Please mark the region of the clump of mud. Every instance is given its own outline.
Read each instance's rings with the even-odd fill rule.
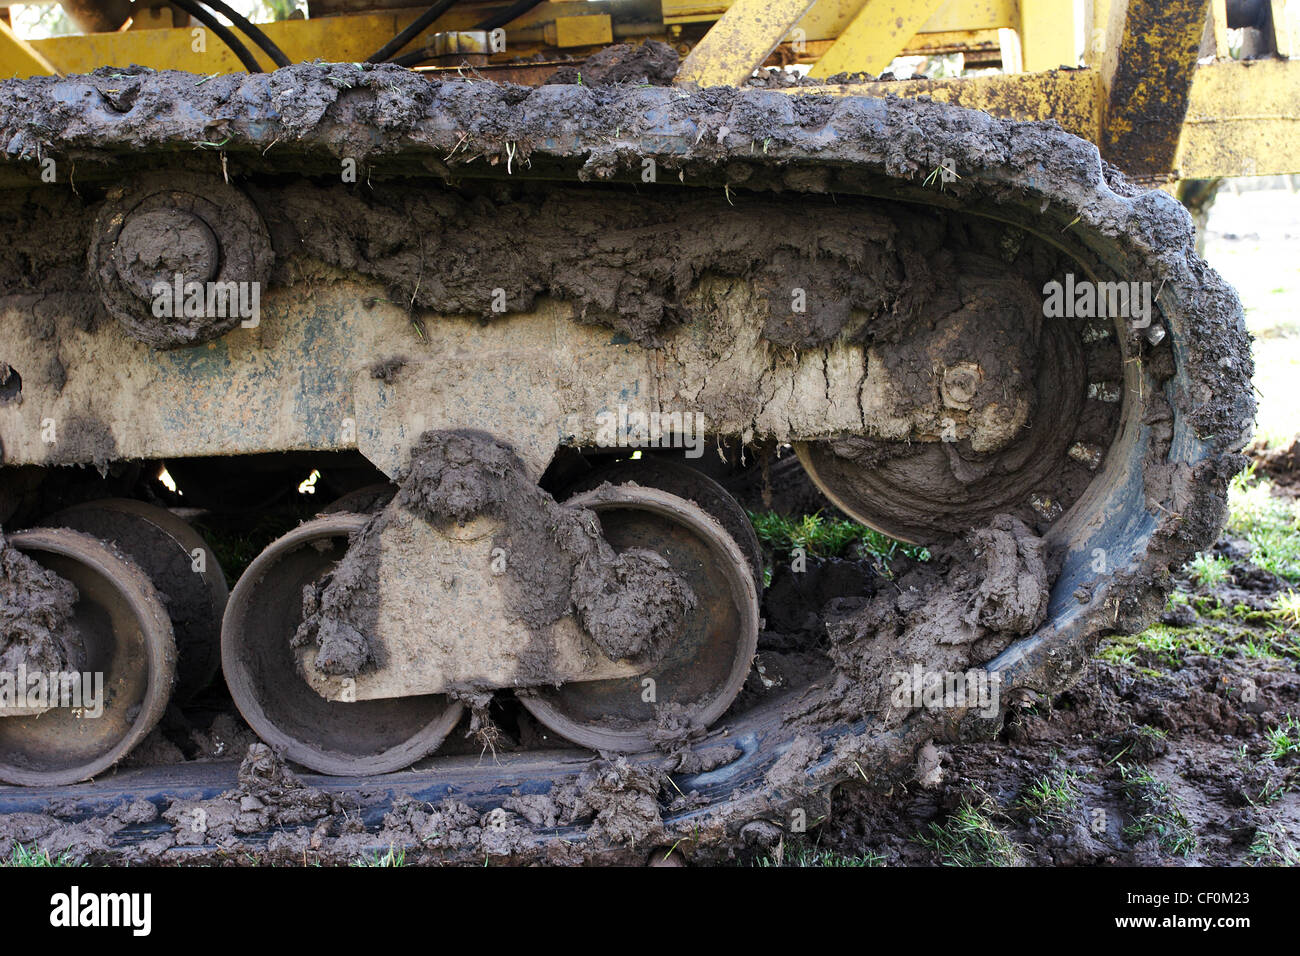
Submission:
[[[498,519],[503,523],[494,543],[510,556],[506,578],[516,616],[528,629],[543,629],[572,612],[598,647],[612,660],[653,660],[679,632],[696,601],[694,593],[658,553],[634,548],[618,553],[603,539],[598,517],[589,510],[562,506],[530,479],[519,457],[507,443],[474,431],[428,431],[418,439],[395,499],[355,535],[344,558],[330,575],[304,590],[304,619],[293,641],[295,647],[314,642],[319,648],[316,666],[327,674],[354,676],[376,658],[369,639],[378,616],[378,565],[381,534],[401,508],[440,528],[482,517]]]
[[[877,714],[885,727],[896,725],[914,708],[915,695],[896,693],[918,666],[927,681],[941,674],[959,674],[989,661],[1019,637],[1032,633],[1046,620],[1050,589],[1058,571],[1045,552],[1043,541],[1016,517],[999,515],[986,527],[969,532],[960,542],[934,549],[931,561],[918,564],[867,600],[840,599],[828,609],[829,654],[836,666],[837,687],[826,696],[842,715]]]
[[[610,84],[626,84],[664,86],[671,86],[679,66],[679,55],[673,47],[660,41],[650,40],[638,45],[618,44],[607,47],[588,57],[580,64],[562,66],[546,81],[551,84],[598,86]]]
[[[30,672],[39,671],[49,673],[70,671],[79,661],[80,635],[73,620],[74,608],[79,596],[75,586],[11,546],[0,532],[0,672],[12,674],[23,668]]]
[[[665,834],[660,795],[669,785],[668,774],[655,766],[631,764],[624,756],[612,760],[593,761],[572,784],[556,788],[546,795],[510,797],[504,802],[503,807],[522,816],[535,826],[552,827],[590,818],[586,839],[598,845],[649,845]]]
[[[273,829],[310,824],[346,810],[335,795],[303,785],[268,745],[257,743],[250,746],[239,768],[237,786],[213,799],[203,800],[175,800],[161,816],[174,827],[169,845],[223,845],[238,841],[241,837]]]

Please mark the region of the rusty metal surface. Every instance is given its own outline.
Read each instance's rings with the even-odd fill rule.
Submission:
[[[1109,41],[1117,45],[1112,69],[1105,77],[1109,93],[1106,123],[1100,143],[1103,156],[1134,177],[1162,177],[1173,169],[1209,8],[1209,0],[1128,0],[1121,35]]]

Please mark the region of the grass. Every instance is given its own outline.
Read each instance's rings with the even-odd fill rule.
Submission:
[[[406,865],[404,849],[391,846],[383,855],[376,851],[369,857],[363,856],[352,862],[351,867],[402,867]]]
[[[873,851],[865,851],[858,855],[848,855],[825,849],[803,842],[780,846],[770,855],[759,858],[756,862],[757,866],[766,868],[771,867],[879,867],[885,865],[884,856]]]
[[[1271,482],[1256,477],[1253,465],[1233,479],[1229,487],[1229,518],[1227,528],[1229,534],[1249,541],[1254,547],[1251,559],[1256,565],[1292,583],[1300,583],[1300,521],[1295,502],[1273,496]]]
[[[1285,625],[1292,627],[1300,627],[1300,594],[1292,590],[1288,590],[1286,594],[1280,595],[1274,600],[1274,609]]]
[[[1207,555],[1200,553],[1187,564],[1186,569],[1194,583],[1203,588],[1212,589],[1224,583],[1229,577],[1231,562],[1224,557]]]
[[[924,547],[902,543],[878,531],[852,521],[825,517],[820,512],[795,519],[772,512],[749,512],[749,517],[761,542],[775,553],[787,554],[797,548],[802,548],[807,555],[825,558],[863,556],[889,560],[899,554],[918,560],[928,560],[930,552]]]
[[[1288,714],[1282,724],[1268,731],[1266,738],[1270,749],[1267,754],[1275,761],[1279,761],[1293,754],[1300,754],[1300,721]]]
[[[304,494],[305,501],[296,500],[289,506],[274,506],[263,511],[250,520],[244,521],[198,518],[191,522],[208,543],[225,573],[229,587],[233,588],[245,569],[267,545],[314,515],[321,503]]]
[[[0,867],[71,867],[84,865],[75,863],[67,852],[52,857],[48,850],[42,850],[34,846],[29,847],[22,844],[15,844],[7,860],[0,860]]]
[[[1161,679],[1167,670],[1181,668],[1187,654],[1218,658],[1237,654],[1247,657],[1300,661],[1300,636],[1295,628],[1284,624],[1282,611],[1258,612],[1243,608],[1229,609],[1210,599],[1196,597],[1191,600],[1203,619],[1196,627],[1180,628],[1158,623],[1136,635],[1116,635],[1107,639],[1095,656],[1114,665],[1129,667],[1152,679]]]
[[[1160,848],[1171,854],[1187,856],[1196,849],[1198,841],[1177,799],[1169,790],[1167,784],[1156,779],[1149,771],[1120,764],[1121,790],[1133,809],[1132,819],[1124,828],[1124,835],[1135,842],[1154,837]]]
[[[1181,668],[1185,654],[1197,654],[1214,657],[1224,656],[1228,646],[1215,631],[1205,628],[1179,628],[1161,624],[1156,624],[1137,635],[1120,635],[1110,639],[1097,655],[1101,659],[1113,664],[1138,667],[1140,659],[1148,663],[1156,663],[1166,668]],[[1160,671],[1146,667],[1140,669],[1149,676],[1160,677]]]
[[[1024,791],[1017,803],[1019,807],[1049,830],[1054,832],[1069,827],[1077,817],[1081,806],[1081,796],[1077,785],[1078,774],[1065,768],[1055,768],[1034,780]]]
[[[1249,851],[1249,860],[1253,866],[1300,866],[1300,853],[1284,825],[1276,821],[1257,829]]]
[[[941,865],[956,867],[1000,867],[1021,865],[1022,861],[1020,849],[999,827],[996,821],[1003,814],[990,797],[982,793],[964,799],[943,823],[929,823],[929,832],[916,838],[918,842],[932,850],[937,856]]]

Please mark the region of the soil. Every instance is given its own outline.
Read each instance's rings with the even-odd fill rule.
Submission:
[[[1254,446],[1247,451],[1260,473],[1267,476],[1272,482],[1275,489],[1291,496],[1300,495],[1300,436],[1286,444],[1274,448]]]
[[[898,725],[914,707],[893,698],[898,685],[894,675],[909,673],[915,667],[931,673],[963,673],[992,659],[1018,637],[1034,632],[1047,617],[1048,596],[1056,575],[1043,551],[1043,543],[1021,521],[1003,514],[986,527],[970,533],[961,543],[933,550],[931,562],[919,563],[869,599],[844,598],[822,609],[831,643],[830,656],[836,666],[836,685],[827,695],[828,705],[841,720],[864,714],[876,715],[883,727]]]

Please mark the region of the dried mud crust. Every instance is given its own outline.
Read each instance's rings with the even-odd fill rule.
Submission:
[[[554,86],[530,90],[482,83],[436,83],[390,68],[311,64],[256,77],[199,78],[175,73],[45,79],[0,83],[0,129],[13,170],[49,154],[75,161],[88,178],[118,173],[158,152],[223,136],[225,156],[236,179],[285,172],[337,175],[338,157],[353,157],[379,175],[492,176],[584,181],[639,180],[645,159],[656,160],[659,180],[721,191],[743,201],[768,192],[840,197],[857,192],[999,218],[1054,245],[1104,278],[1149,282],[1162,290],[1159,321],[1173,343],[1163,358],[1130,340],[1129,402],[1141,412],[1130,417],[1118,445],[1128,470],[1144,479],[1136,497],[1123,492],[1120,467],[1109,470],[1104,493],[1082,503],[1093,519],[1090,544],[1115,552],[1114,570],[1089,575],[1080,549],[1067,547],[1045,623],[994,658],[1005,700],[1052,692],[1076,679],[1093,644],[1106,630],[1139,628],[1158,612],[1170,582],[1168,570],[1212,543],[1225,515],[1225,484],[1240,465],[1239,449],[1253,416],[1248,345],[1236,296],[1194,253],[1190,220],[1169,196],[1137,190],[1101,162],[1094,148],[1050,124],[1009,122],[932,102],[791,95],[766,91]],[[936,743],[990,738],[1000,723],[960,710],[912,712],[892,727],[875,718],[817,720],[826,685],[812,685],[801,698],[731,716],[727,733],[758,743],[717,788],[707,773],[687,783],[685,806],[659,788],[657,804],[665,842],[684,838],[683,851],[703,859],[726,853],[758,823],[783,828],[792,809],[816,808],[836,782],[865,775],[882,790],[932,768]],[[579,833],[580,847],[563,852],[543,832],[521,843],[512,859],[554,859],[562,852],[596,860],[629,857],[609,826]],[[942,191],[924,184],[932,172],[950,161],[961,178]],[[470,850],[445,849],[441,858],[474,859],[483,843]],[[189,162],[210,172],[219,157],[185,154]],[[108,83],[128,94],[106,104]],[[1027,561],[1030,541],[1021,537],[1015,554]]]

